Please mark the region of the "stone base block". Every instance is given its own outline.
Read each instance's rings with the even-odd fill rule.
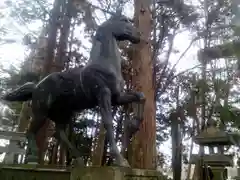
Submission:
[[[136,169],[116,167],[86,167],[70,169],[63,168],[51,166],[47,166],[33,165],[26,164],[24,165],[0,165],[0,180],[167,180],[159,171],[152,170]]]
[[[158,171],[153,170],[135,169],[128,168],[114,167],[88,167],[84,168],[76,168],[72,170],[70,180],[160,180],[164,179],[160,172]]]
[[[192,157],[191,155],[189,163],[194,164],[195,164],[201,160],[201,158],[202,158],[203,162],[204,163],[210,166],[233,166],[233,156],[231,155],[214,154],[212,154],[208,155],[210,154],[208,154],[201,157],[202,156],[200,156],[196,154],[192,154]]]
[[[214,175],[213,180],[226,180],[225,169],[224,167],[211,167],[213,174]]]
[[[65,169],[66,168],[59,168],[51,166],[47,166],[31,165],[23,164],[25,165],[1,165],[0,168],[0,180],[70,180],[70,171]]]

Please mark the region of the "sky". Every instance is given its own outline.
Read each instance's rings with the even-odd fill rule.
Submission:
[[[14,31],[7,36],[6,39],[14,39],[18,41],[18,43],[0,46],[0,60],[6,65],[4,66],[15,65],[19,65],[24,60],[26,47],[24,47],[21,43],[22,37],[23,39],[24,34],[28,32],[28,30],[34,30],[40,26],[42,26],[38,23],[32,24],[26,28],[26,27],[18,25],[15,21],[15,20],[10,17],[8,17],[4,21],[0,22],[0,26],[2,24],[8,25],[7,26],[12,29],[17,29],[17,33],[16,31]],[[170,60],[173,64],[177,61],[181,54],[188,46],[191,41],[191,37],[189,37],[189,32],[185,32],[178,35],[175,39],[174,44],[174,48],[178,49],[180,53],[179,52],[176,56],[172,54]],[[186,55],[180,62],[177,67],[177,70],[180,71],[185,70],[191,68],[197,64],[196,53],[199,48],[194,45],[189,49],[189,51]],[[124,14],[130,17],[132,17],[134,12],[130,10],[129,6],[132,6],[129,3],[128,7],[129,9],[125,8],[124,10]],[[98,19],[102,20],[100,22],[104,20],[104,19],[101,12],[97,11],[99,15]],[[78,32],[79,39],[84,39],[84,38],[83,34],[79,33]],[[91,47],[91,45],[87,40],[86,42],[87,46]],[[4,5],[2,1],[0,3],[0,7]]]

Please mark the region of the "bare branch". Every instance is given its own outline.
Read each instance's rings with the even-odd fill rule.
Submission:
[[[41,2],[38,1],[40,0],[35,0],[45,14],[49,15],[50,18],[50,14],[48,10],[43,6]]]
[[[199,39],[199,37],[195,38],[191,41],[189,45],[181,55],[177,61],[172,68],[172,72],[176,67],[177,65],[180,61],[186,54],[191,47],[195,41]]]

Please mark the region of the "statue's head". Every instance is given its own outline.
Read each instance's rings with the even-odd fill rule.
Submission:
[[[133,25],[133,23],[130,19],[123,15],[113,15],[112,17],[101,25],[99,26],[98,30],[103,31],[106,33],[110,33],[115,37],[117,41],[123,41],[127,40],[135,44],[139,43],[140,41],[140,33],[137,28]]]

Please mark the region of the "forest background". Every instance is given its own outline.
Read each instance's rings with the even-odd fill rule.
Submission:
[[[148,45],[144,46],[142,51],[125,43],[120,44],[124,60],[123,71],[127,90],[136,89],[136,79],[147,86],[143,91],[150,92],[146,95],[148,102],[147,107],[151,110],[145,113],[145,118],[156,125],[145,124],[148,128],[148,132],[138,132],[147,134],[144,142],[152,142],[152,158],[155,160],[138,162],[136,157],[131,163],[138,167],[158,167],[163,171],[169,172],[171,168],[171,122],[177,119],[181,121],[181,127],[183,138],[183,162],[187,162],[192,153],[199,153],[199,148],[192,141],[192,137],[201,131],[207,121],[212,120],[218,122],[219,128],[228,131],[239,131],[239,80],[238,76],[239,61],[238,49],[240,9],[237,1],[221,0],[141,0],[137,1],[129,0],[96,0],[92,1],[82,0],[69,1],[65,0],[6,0],[0,2],[0,89],[2,93],[15,88],[27,81],[36,81],[50,72],[59,71],[85,64],[88,59],[91,46],[91,39],[98,25],[110,16],[109,12],[115,12],[118,8],[127,16],[135,19],[138,23],[139,28],[147,38]],[[88,162],[105,164],[108,156],[95,157],[93,149],[100,148],[103,153],[108,152],[100,135],[102,131],[98,113],[94,111],[88,111],[75,116],[74,131],[71,137],[85,155]],[[9,104],[1,101],[1,130],[7,130],[24,131],[29,118],[27,103],[19,103]],[[121,148],[121,138],[123,134],[123,121],[128,118],[128,108],[124,107],[118,109],[115,116],[116,138]],[[43,161],[47,159],[49,163],[63,163],[63,158],[55,158],[54,149],[62,145],[50,138],[46,147],[42,153]],[[132,74],[132,69],[139,66],[137,58],[141,56],[143,62],[150,62],[144,69],[149,76]],[[234,153],[237,159],[239,155],[239,147],[233,147],[225,151],[229,153]],[[232,50],[219,54],[219,44],[223,48]],[[187,166],[187,173],[188,179],[191,168]],[[207,55],[207,50],[216,53]],[[60,150],[63,157],[66,152]],[[140,14],[141,8],[146,12]],[[94,118],[89,119],[89,114]],[[152,51],[146,51],[148,47]]]

